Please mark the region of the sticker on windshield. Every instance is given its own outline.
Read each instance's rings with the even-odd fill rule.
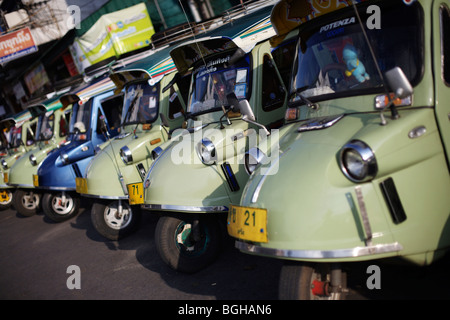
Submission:
[[[236,79],[236,83],[239,83],[246,82],[247,76],[247,70],[245,69],[239,69],[241,70],[237,70]]]
[[[156,98],[153,96],[152,95],[149,99],[149,109],[155,108],[156,104]]]
[[[234,91],[237,98],[240,99],[245,98],[246,96],[246,83],[242,84],[235,85]]]
[[[169,101],[172,103],[177,97],[177,92],[175,92],[170,96]]]

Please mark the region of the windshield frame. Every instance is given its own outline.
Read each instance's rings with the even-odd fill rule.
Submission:
[[[313,84],[303,90],[299,91],[293,84],[295,78],[297,77],[298,71],[299,48],[303,48],[300,41],[308,42],[312,36],[316,35],[320,30],[323,27],[354,16],[356,19],[356,15],[352,6],[323,16],[318,17],[299,26],[295,53],[290,80],[288,86],[289,93],[288,100],[288,107],[297,107],[303,105],[308,104],[308,101],[317,102],[374,94],[387,93],[385,88],[381,82],[378,86],[348,90],[308,96],[300,94],[308,89],[313,88]],[[418,54],[417,73],[413,79],[409,79],[413,87],[420,83],[423,78],[425,71],[425,44],[424,11],[420,3],[416,2],[409,6],[407,6],[402,2],[391,3],[394,1],[381,1],[378,3],[381,7],[381,15],[383,18],[383,12],[394,9],[399,5],[403,5],[417,10],[418,28],[417,42],[419,51]],[[363,3],[357,6],[358,11],[372,47],[374,36],[370,34],[377,31],[368,30],[364,20],[369,16],[366,12],[370,3]],[[354,27],[360,29],[360,34],[363,34],[357,18]],[[370,64],[375,65],[370,55]],[[368,47],[368,43],[364,44]]]
[[[67,135],[69,136],[69,140],[80,141],[90,140],[91,132],[92,132],[91,128],[92,118],[91,116],[92,112],[92,107],[94,98],[91,98],[80,106],[80,99],[72,104],[72,109],[70,117],[69,131]],[[87,124],[82,121],[78,121],[85,125],[85,130],[83,133],[80,128],[79,132],[75,132],[75,126],[77,123],[78,112],[80,111],[80,107],[84,108],[82,109],[83,113],[87,113],[88,117],[88,122]],[[84,117],[81,119],[85,120]]]
[[[227,62],[233,55],[236,52],[237,48],[232,50],[228,50],[212,55],[205,56],[195,64],[194,64],[191,77],[192,77],[190,87],[188,101],[186,108],[189,115],[194,116],[220,111],[223,112],[222,107],[228,108],[230,104],[216,105],[219,100],[215,100],[215,104],[212,108],[201,110],[196,112],[192,112],[193,99],[194,93],[196,89],[195,84],[201,79],[197,79],[199,72],[205,72],[201,75],[210,75],[218,73],[224,73],[228,70],[232,70],[247,69],[245,85],[245,91],[246,89],[245,97],[237,97],[239,101],[245,99],[250,100],[252,95],[253,79],[253,58],[251,52],[247,53],[233,64],[224,68],[223,64]],[[220,65],[220,69],[212,72],[207,72],[208,68],[213,68]],[[241,60],[248,60],[245,67],[236,64],[242,64]],[[244,82],[239,82],[234,84],[235,87],[238,84],[244,84]],[[221,61],[218,63],[214,64],[215,61]]]
[[[52,139],[55,133],[55,127],[56,115],[54,110],[52,111],[48,111],[40,115],[38,119],[37,132],[37,137],[35,137],[35,141],[48,141]],[[53,116],[53,118],[51,128],[51,136],[47,138],[41,138],[42,133],[41,132],[44,121],[45,119],[47,124],[48,123],[51,116]]]
[[[128,82],[124,87],[123,110],[124,114],[122,120],[121,126],[124,127],[129,125],[133,125],[153,123],[159,118],[159,114],[160,108],[162,91],[161,88],[161,81],[156,82],[153,86],[148,83],[149,79],[142,80],[142,79],[132,81]],[[126,105],[128,101],[127,96],[127,90],[132,86],[141,84],[145,86],[142,90],[146,90],[149,87],[156,88],[156,93],[157,97],[156,102],[156,106],[153,108],[156,108],[156,112],[154,118],[148,119],[143,122],[138,120],[136,122],[135,120],[131,121],[127,121],[131,116],[131,110],[130,106],[127,107]]]

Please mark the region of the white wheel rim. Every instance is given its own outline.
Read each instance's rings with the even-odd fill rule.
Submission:
[[[37,208],[39,204],[39,199],[38,195],[34,194],[33,194],[30,192],[26,193],[25,194],[22,198],[22,203],[24,207],[25,208],[31,210],[32,210]]]
[[[123,214],[119,215],[118,202],[114,202],[105,208],[104,215],[104,219],[108,227],[109,227],[115,230],[120,230],[125,228],[131,223],[132,217],[132,210],[130,206],[126,203],[122,201],[122,213]]]
[[[74,204],[73,198],[69,196],[66,194],[65,198],[65,202],[63,202],[63,199],[60,194],[57,195],[51,198],[51,205],[55,213],[59,214],[60,215],[66,215],[70,213],[73,208]]]

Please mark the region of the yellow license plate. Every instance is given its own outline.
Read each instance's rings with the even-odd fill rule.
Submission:
[[[9,177],[7,172],[4,172],[3,175],[4,183],[8,183],[9,181]]]
[[[231,206],[228,214],[227,229],[230,236],[240,239],[258,242],[268,242],[267,235],[267,210],[265,209],[246,207]]]
[[[76,191],[77,193],[86,194],[88,193],[87,184],[87,180],[84,178],[76,177]]]
[[[33,173],[33,184],[35,187],[39,187],[39,179],[38,175],[34,175]]]
[[[132,205],[143,204],[144,202],[143,187],[143,183],[137,183],[133,184],[129,184],[127,185],[129,198],[129,203]]]

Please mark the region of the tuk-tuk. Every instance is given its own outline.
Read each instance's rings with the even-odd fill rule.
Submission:
[[[123,94],[114,95],[115,86],[108,76],[103,76],[91,83],[85,84],[70,93],[63,95],[60,99],[63,106],[72,105],[72,111],[69,129],[70,140],[48,155],[39,166],[37,173],[33,178],[34,186],[43,192],[41,203],[44,214],[53,221],[58,222],[67,220],[77,215],[80,207],[80,197],[76,190],[76,177],[81,177],[97,149],[108,140],[108,136],[113,137],[118,134],[123,100]]]
[[[170,52],[180,74],[191,73],[192,77],[188,102],[186,127],[157,151],[159,155],[151,166],[144,182],[144,203],[143,208],[160,215],[155,232],[155,243],[162,260],[175,270],[188,273],[197,272],[212,263],[220,252],[226,232],[226,214],[231,203],[238,204],[244,186],[248,178],[244,168],[245,151],[253,143],[269,143],[272,139],[271,131],[282,125],[286,108],[287,92],[273,56],[283,55],[289,46],[280,45],[275,51],[267,40],[275,34],[269,20],[273,4],[242,16],[224,28],[217,28],[209,37],[183,44]],[[251,33],[251,39],[245,39]]]
[[[33,179],[33,175],[37,173],[38,166],[47,156],[50,152],[65,142],[68,135],[71,110],[71,105],[63,107],[59,99],[59,95],[54,97],[39,104],[27,108],[34,114],[39,114],[35,139],[35,147],[22,155],[11,167],[9,173],[9,178],[7,184],[16,188],[13,197],[13,205],[19,214],[26,216],[33,216],[40,208],[41,193],[34,186]]]
[[[275,160],[267,163],[254,161],[252,173],[243,193],[239,206],[231,206],[228,218],[228,233],[237,239],[236,246],[241,252],[286,260],[280,275],[279,299],[341,299],[347,294],[346,266],[356,261],[405,262],[427,266],[444,255],[450,244],[450,179],[449,172],[450,128],[449,124],[450,104],[450,2],[446,0],[426,1],[363,1],[348,5],[340,1],[329,3],[337,11],[322,10],[316,2],[282,0],[275,6],[271,19],[280,38],[291,32],[297,33],[298,43],[290,82],[287,118],[290,122],[280,132],[279,150],[274,155],[270,149],[259,151]]]
[[[140,219],[140,205],[143,199],[143,180],[152,160],[151,155],[153,149],[169,139],[171,130],[180,127],[184,119],[183,114],[184,106],[183,91],[186,86],[184,78],[174,78],[175,68],[169,56],[169,51],[167,47],[156,51],[150,55],[111,73],[110,77],[117,87],[118,91],[124,90],[124,101],[122,121],[120,134],[113,138],[102,150],[98,152],[90,162],[83,177],[76,178],[77,184],[76,189],[79,194],[92,200],[91,215],[92,222],[96,230],[103,236],[112,240],[120,239],[130,233],[138,226]]]
[[[34,135],[36,131],[37,121],[37,117],[32,117],[31,113],[27,110],[26,110],[13,117],[3,120],[0,125],[3,129],[7,131],[9,139],[6,146],[6,154],[0,161],[0,170],[2,174],[0,176],[0,210],[4,210],[10,207],[12,203],[14,188],[6,184],[10,168],[18,158],[34,146]]]

